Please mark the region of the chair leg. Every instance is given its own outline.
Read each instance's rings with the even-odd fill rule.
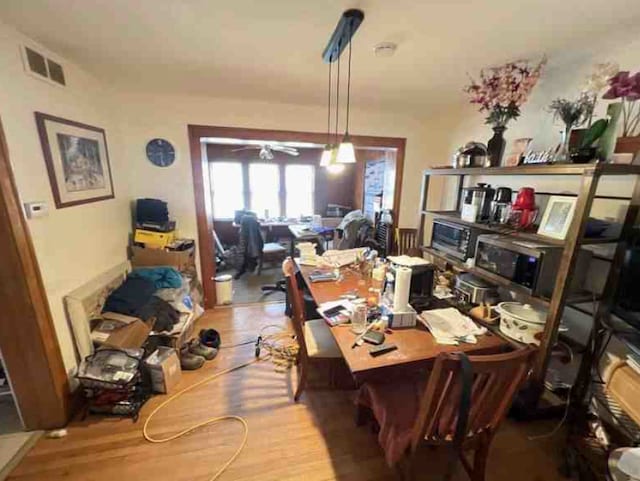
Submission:
[[[473,470],[472,477],[472,481],[485,481],[486,464],[488,456],[489,448],[489,443],[483,442],[476,450],[474,454]]]
[[[294,402],[298,402],[302,394],[306,387],[307,381],[307,373],[308,367],[304,361],[299,364],[298,368],[300,369],[300,374],[297,388],[294,397]]]

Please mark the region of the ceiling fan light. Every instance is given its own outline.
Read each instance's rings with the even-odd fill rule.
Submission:
[[[351,141],[350,137],[346,134],[339,146],[337,154],[337,163],[342,164],[356,163],[355,150],[353,143]]]

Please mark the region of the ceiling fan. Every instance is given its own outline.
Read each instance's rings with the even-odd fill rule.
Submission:
[[[263,160],[272,160],[274,157],[273,151],[281,152],[290,155],[294,156],[298,156],[299,152],[296,148],[278,145],[273,145],[266,144],[262,145],[251,145],[232,150],[232,152],[236,152],[246,150],[259,150],[259,158]]]

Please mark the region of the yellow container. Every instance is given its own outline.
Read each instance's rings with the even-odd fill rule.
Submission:
[[[176,240],[176,231],[164,232],[158,232],[140,229],[135,229],[134,240],[137,243],[141,243],[150,248],[164,248]]]

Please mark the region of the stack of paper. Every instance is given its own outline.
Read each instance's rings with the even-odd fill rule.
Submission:
[[[423,311],[419,316],[420,321],[428,328],[436,340],[440,344],[457,345],[461,342],[469,343],[473,344],[477,343],[476,336],[485,334],[487,329],[477,325],[468,317],[459,312],[456,308],[450,307],[451,308],[438,309]]]

